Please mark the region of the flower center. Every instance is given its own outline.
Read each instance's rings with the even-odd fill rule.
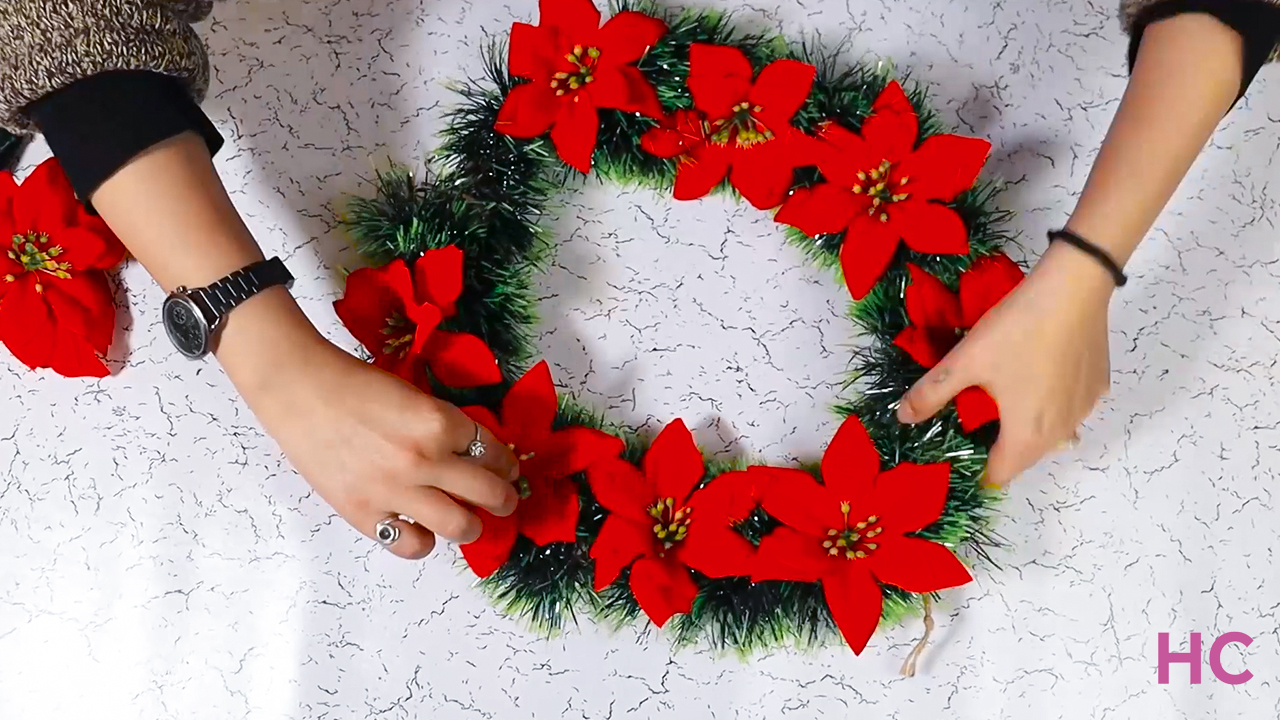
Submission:
[[[64,252],[60,245],[48,246],[50,240],[46,234],[35,232],[29,232],[25,234],[15,234],[12,239],[12,248],[7,253],[9,258],[22,266],[25,272],[42,272],[60,279],[70,279],[71,263],[55,260]],[[5,282],[14,282],[17,278],[11,274],[7,274],[2,277]],[[43,292],[43,286],[39,283],[35,285],[37,292]]]
[[[873,202],[867,213],[873,217],[878,215],[881,222],[888,222],[887,206],[907,199],[910,194],[904,190],[910,178],[904,176],[892,182],[890,176],[893,164],[883,159],[879,166],[869,172],[859,172],[857,176],[859,183],[853,186],[852,191],[856,194],[866,194]]]
[[[572,51],[564,56],[566,60],[575,66],[576,71],[568,72],[556,72],[549,85],[556,90],[556,96],[562,96],[569,92],[573,92],[594,81],[594,74],[600,55],[599,49],[595,47],[589,47],[585,48],[581,45],[576,45]]]
[[[674,544],[683,540],[687,535],[691,512],[691,508],[685,507],[676,509],[674,498],[669,497],[664,499],[660,499],[653,505],[648,508],[648,512],[657,522],[653,527],[653,531],[665,549],[670,549]]]
[[[879,547],[875,539],[884,530],[879,525],[880,517],[873,515],[850,526],[848,518],[850,506],[846,501],[840,506],[845,519],[843,529],[830,529],[827,534],[827,539],[823,541],[823,547],[831,557],[843,557],[850,560],[866,558]]]
[[[416,325],[398,311],[393,311],[390,316],[386,318],[384,327],[379,331],[388,338],[383,345],[383,354],[403,358],[409,353],[416,330]]]
[[[533,493],[532,485],[526,476],[522,474],[517,480],[515,484],[520,500],[529,498]],[[524,462],[535,457],[535,453],[530,452],[516,455],[519,462]],[[516,448],[514,443],[507,443],[507,447],[515,453]]]
[[[758,105],[753,106],[747,102],[741,102],[733,107],[733,115],[728,118],[719,119],[710,124],[708,131],[711,142],[721,145],[728,145],[731,141],[739,148],[747,148],[773,139],[775,135],[754,115],[764,109]]]

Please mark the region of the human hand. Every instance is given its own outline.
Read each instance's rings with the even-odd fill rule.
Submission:
[[[1074,248],[1054,242],[1029,276],[983,317],[959,344],[909,390],[898,407],[899,421],[915,424],[933,416],[966,387],[979,386],[995,399],[1000,413],[1000,435],[990,454],[984,484],[1001,487],[1055,449],[1074,438],[1077,429],[1109,386],[1107,305],[1114,286],[1110,276],[1095,261]]]
[[[477,425],[455,406],[427,395],[401,379],[361,361],[323,339],[308,326],[298,327],[291,299],[286,296],[254,305],[257,298],[244,305],[239,327],[227,326],[217,355],[263,425],[303,477],[351,526],[372,539],[378,522],[398,514],[412,517],[417,523],[396,522],[401,534],[389,550],[410,560],[427,556],[435,546],[435,533],[459,544],[474,541],[481,533],[481,521],[463,505],[467,503],[503,517],[512,513],[519,498],[513,484],[520,472],[511,450],[480,427],[486,451],[479,459],[459,456],[476,436]],[[266,344],[249,342],[259,327],[292,336]]]

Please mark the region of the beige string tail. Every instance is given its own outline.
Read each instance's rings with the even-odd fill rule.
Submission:
[[[899,674],[905,677],[915,677],[917,669],[917,664],[930,638],[935,626],[932,614],[932,609],[930,596],[926,594],[923,598],[925,632],[921,638],[914,647],[903,664]]]

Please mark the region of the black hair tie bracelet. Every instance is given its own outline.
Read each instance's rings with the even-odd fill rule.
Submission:
[[[1061,241],[1073,246],[1087,254],[1101,264],[1111,275],[1116,287],[1123,287],[1127,282],[1127,276],[1119,265],[1111,255],[1101,248],[1070,230],[1062,229],[1048,232],[1048,238],[1050,242]]]

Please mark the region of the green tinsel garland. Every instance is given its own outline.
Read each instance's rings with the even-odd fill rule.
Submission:
[[[461,104],[449,114],[437,163],[422,180],[406,169],[393,169],[377,176],[375,198],[353,200],[343,221],[361,252],[375,263],[415,258],[427,249],[457,244],[467,257],[464,293],[446,329],[476,333],[492,347],[508,382],[467,392],[437,387],[438,396],[460,405],[483,403],[493,408],[536,355],[531,336],[536,308],[533,278],[543,271],[556,243],[540,227],[546,209],[564,189],[579,185],[581,177],[558,160],[548,138],[520,141],[494,132],[496,114],[514,81],[507,75],[505,49],[496,45],[486,53],[486,78],[461,88]],[[974,258],[998,252],[1013,240],[1002,228],[1011,213],[994,208],[995,186],[984,183],[953,203],[970,231],[971,256],[918,255],[902,247],[884,278],[865,299],[851,305],[851,319],[871,339],[867,348],[855,353],[846,385],[854,397],[835,406],[839,416],[858,415],[889,467],[904,461],[951,464],[951,485],[944,514],[921,535],[990,562],[987,550],[997,544],[987,524],[996,496],[979,488],[993,431],[965,436],[952,408],[927,423],[906,427],[895,419],[896,401],[924,371],[891,343],[907,323],[903,299],[909,260],[952,286]],[[818,66],[817,82],[793,123],[807,131],[829,118],[856,130],[889,78],[866,67],[843,67],[834,56],[775,37],[737,32],[726,15],[712,11],[669,12],[643,0],[623,0],[613,10],[635,10],[667,19],[669,31],[639,64],[668,111],[694,105],[685,83],[691,43],[729,45],[742,49],[758,68],[778,58],[794,58]],[[593,593],[590,546],[606,514],[579,476],[582,508],[577,543],[537,547],[521,536],[509,562],[481,584],[500,608],[550,634],[563,628],[580,609],[615,623],[628,623],[640,615],[625,574],[602,594]],[[745,653],[782,644],[809,646],[837,637],[819,584],[699,578],[700,592],[690,614],[675,617],[669,627],[678,644],[706,640],[716,647]],[[594,171],[607,181],[670,190],[675,164],[641,151],[638,138],[655,123],[628,113],[602,111]],[[638,462],[649,442],[568,400],[562,404],[558,423],[600,427],[626,440],[626,458]],[[840,235],[812,238],[788,227],[785,236],[819,265],[839,273]],[[886,586],[883,623],[893,623],[920,606],[920,596]],[[921,138],[947,131],[927,105],[924,91],[909,86],[909,97],[919,113]],[[759,510],[740,529],[755,541],[777,523]],[[708,462],[707,479],[749,463]]]

